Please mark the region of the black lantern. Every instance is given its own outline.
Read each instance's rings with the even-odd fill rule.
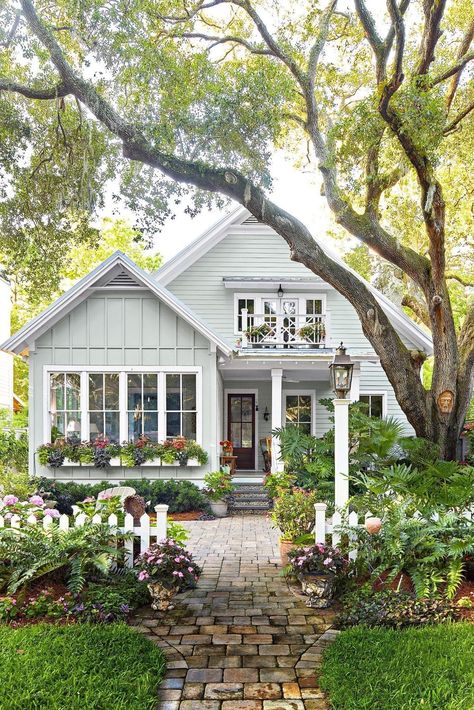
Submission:
[[[353,369],[353,364],[349,355],[346,354],[346,349],[341,341],[340,345],[337,349],[333,361],[329,366],[331,374],[331,382],[332,388],[338,398],[344,399],[351,388]]]
[[[266,405],[265,410],[263,416],[263,417],[265,421],[269,421],[270,415],[269,410],[268,412],[268,408]]]
[[[280,283],[277,293],[278,298],[282,298],[284,292],[281,284]]]

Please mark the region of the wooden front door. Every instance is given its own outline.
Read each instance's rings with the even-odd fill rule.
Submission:
[[[255,394],[228,394],[228,439],[232,442],[234,450],[234,454],[237,458],[236,467],[239,469],[254,470],[255,466]]]

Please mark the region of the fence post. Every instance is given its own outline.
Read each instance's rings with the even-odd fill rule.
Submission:
[[[167,535],[167,517],[168,505],[164,504],[157,504],[154,509],[156,513],[156,522],[157,540],[158,542],[166,539]]]
[[[326,534],[326,513],[327,505],[321,502],[314,504],[315,514],[315,543],[320,543],[325,544]]]

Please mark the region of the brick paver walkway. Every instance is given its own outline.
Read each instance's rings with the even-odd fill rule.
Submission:
[[[319,710],[327,707],[318,683],[317,671],[324,646],[332,640],[337,632],[330,629],[333,616],[331,610],[317,610],[306,607],[306,599],[288,587],[280,572],[277,533],[264,516],[241,516],[212,521],[185,523],[191,534],[188,546],[204,570],[197,589],[179,596],[176,609],[161,614],[147,609],[136,622],[141,630],[162,647],[167,657],[168,671],[160,692],[159,710]]]

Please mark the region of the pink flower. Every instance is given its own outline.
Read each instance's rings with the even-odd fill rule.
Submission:
[[[148,579],[149,579],[149,574],[145,570],[141,570],[138,576],[138,580],[140,581],[144,581]]]
[[[332,564],[333,560],[330,558],[326,558],[323,562],[324,565],[328,566]]]
[[[60,514],[58,510],[57,509],[47,508],[44,511],[45,516],[48,516],[52,518],[59,518],[60,516]]]
[[[194,571],[192,567],[188,567],[188,572],[193,573],[193,571]]]
[[[182,572],[178,572],[178,576],[181,578],[184,576]]]
[[[177,576],[179,574],[176,570],[172,572],[173,576]]]
[[[39,506],[43,506],[44,505],[44,501],[42,497],[38,495],[34,495],[29,498],[29,502],[33,505]]]
[[[93,497],[87,497],[81,502],[84,503],[90,503],[95,502],[95,498]]]
[[[10,494],[3,497],[3,503],[8,506],[10,505],[14,505],[19,502],[19,499],[15,496]]]

